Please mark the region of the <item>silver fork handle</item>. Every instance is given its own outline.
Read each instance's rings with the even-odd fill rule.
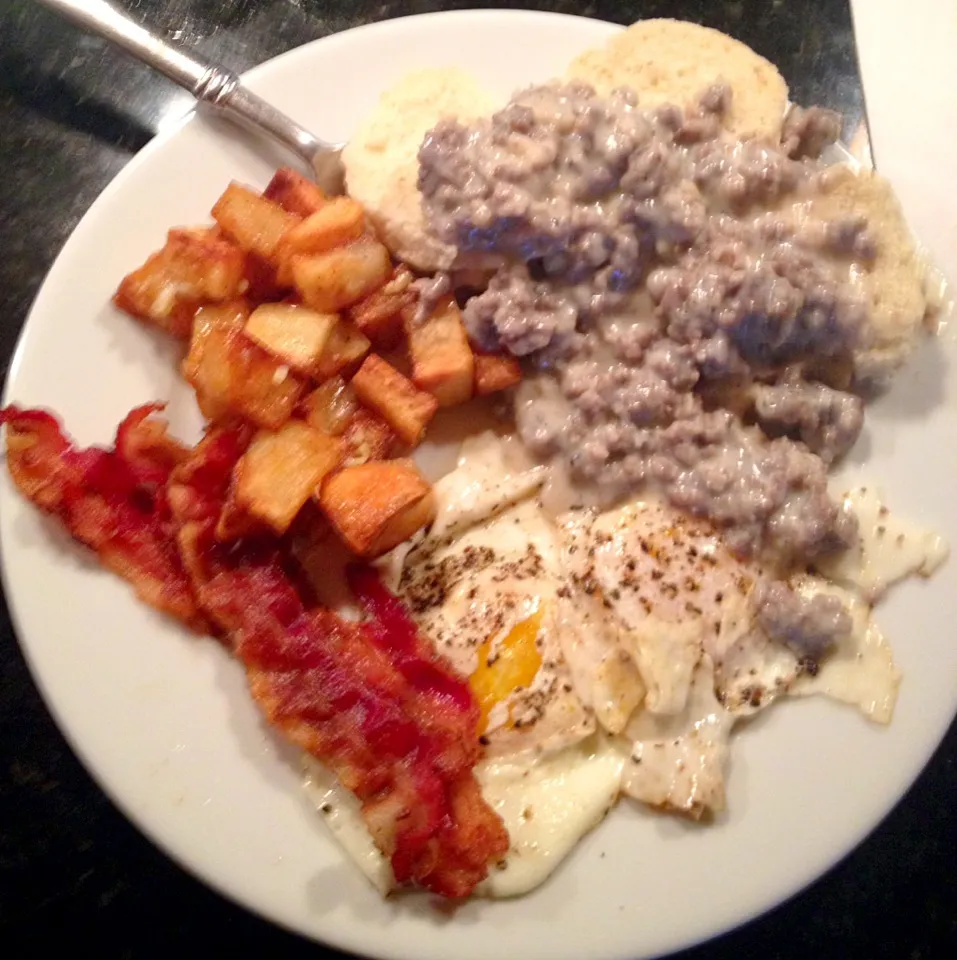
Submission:
[[[301,157],[310,169],[317,153],[337,149],[338,146],[321,140],[271,105],[243,87],[237,75],[220,65],[179,49],[157,37],[103,0],[39,0],[40,4],[63,16],[82,28],[112,42],[186,89],[197,99],[249,127],[267,133]]]

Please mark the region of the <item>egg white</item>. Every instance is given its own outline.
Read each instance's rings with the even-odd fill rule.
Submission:
[[[848,635],[839,639],[835,649],[821,662],[815,675],[801,673],[789,687],[788,694],[794,696],[821,694],[856,707],[869,719],[877,723],[887,724],[891,721],[902,674],[895,665],[891,648],[873,619],[867,603],[850,591],[816,577],[807,576],[796,581],[797,588],[808,595],[824,593],[839,597],[852,617],[852,629]]]
[[[874,603],[895,583],[911,575],[929,577],[945,562],[949,554],[948,545],[936,532],[899,517],[888,508],[879,487],[869,484],[856,487],[843,494],[844,505],[858,518],[860,535],[858,545],[819,564],[818,569],[824,576],[857,592],[867,602]]]
[[[479,665],[479,656],[486,651],[490,662],[512,630],[539,613],[540,619],[536,641],[542,664],[530,686],[517,689],[493,708],[485,734],[489,752],[496,756],[511,756],[531,749],[540,753],[570,747],[595,731],[594,719],[575,694],[559,638],[559,594],[565,582],[557,530],[545,515],[536,494],[544,479],[540,471],[510,473],[499,443],[493,434],[484,434],[465,445],[458,469],[435,485],[439,514],[430,532],[405,557],[398,592],[412,610],[421,628],[460,675],[469,677]]]
[[[541,757],[527,756],[498,761],[485,759],[474,770],[486,801],[500,815],[510,837],[510,847],[504,859],[490,868],[489,876],[476,888],[475,895],[498,899],[523,895],[543,883],[589,831],[602,820],[617,801],[625,757],[618,747],[602,737],[591,737],[570,748]],[[396,887],[390,861],[376,847],[362,819],[358,801],[325,766],[308,757],[304,760],[304,787],[309,798],[349,858],[383,896]]]
[[[852,627],[812,675],[789,648],[770,640],[756,624],[750,596],[756,582],[786,573],[734,557],[711,528],[652,498],[599,513],[579,508],[555,519],[542,508],[541,492],[549,477],[546,469],[512,461],[505,443],[489,432],[465,442],[457,468],[437,482],[438,514],[431,528],[380,561],[380,570],[410,606],[422,629],[459,674],[469,677],[514,627],[541,611],[535,642],[542,662],[534,681],[495,706],[488,718],[485,757],[474,770],[486,801],[502,818],[510,837],[510,851],[475,892],[484,897],[513,897],[538,887],[623,795],[653,806],[697,817],[724,809],[726,769],[734,723],[784,697],[821,694],[854,706],[873,722],[890,722],[901,677],[888,646],[872,618],[871,604],[890,584],[912,573],[930,575],[946,558],[946,546],[933,533],[892,518],[874,488],[850,492],[846,504],[861,520],[861,546],[823,569],[830,578],[790,571],[790,586],[808,596],[823,592],[838,596],[851,614]],[[384,894],[395,887],[390,864],[375,846],[361,818],[358,802],[320,763],[306,759],[306,789],[333,834],[370,882]]]

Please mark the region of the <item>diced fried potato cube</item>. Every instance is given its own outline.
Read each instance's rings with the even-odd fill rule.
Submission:
[[[286,211],[306,218],[321,207],[327,200],[325,193],[313,182],[291,168],[282,168],[277,170],[263,194],[266,199],[278,204]]]
[[[320,358],[316,368],[316,378],[322,380],[341,374],[347,376],[354,372],[372,347],[369,339],[362,334],[350,323],[340,320],[331,332],[324,351]]]
[[[245,334],[272,355],[295,370],[307,375],[313,374],[328,341],[330,333],[338,322],[338,314],[321,314],[308,308],[293,304],[267,303],[259,306],[252,312],[245,326]]]
[[[291,283],[292,277],[290,263],[293,256],[303,254],[318,254],[350,243],[362,237],[365,226],[365,216],[363,208],[355,201],[347,197],[336,197],[327,201],[321,208],[293,227],[283,237],[277,253],[280,264],[280,280]]]
[[[438,402],[432,395],[417,388],[412,382],[379,356],[371,353],[365,360],[353,378],[351,384],[361,402],[378,414],[406,444],[414,446],[420,442],[427,426],[437,410]]]
[[[233,498],[238,507],[279,534],[284,533],[305,503],[315,494],[323,479],[338,466],[342,457],[341,441],[322,433],[300,421],[291,420],[276,432],[261,431],[253,440],[246,452],[235,467],[233,479]]]
[[[276,429],[290,418],[304,386],[302,380],[290,372],[288,366],[280,363],[245,336],[243,328],[248,318],[248,309],[243,301],[233,301],[222,305],[202,307],[196,314],[189,351],[182,368],[184,377],[194,388],[200,409],[208,419],[215,421],[232,414],[242,416],[261,426]]]
[[[361,406],[352,387],[342,377],[336,376],[323,383],[303,399],[299,406],[299,413],[310,425],[327,434],[341,437],[344,449],[343,465],[354,465],[372,460],[386,459],[391,453],[396,444],[397,438],[387,423],[369,410]]]
[[[404,315],[411,312],[416,300],[411,271],[402,264],[395,271],[392,277],[385,285],[348,309],[348,316],[360,331],[364,334],[380,349],[391,349],[399,340]]]
[[[354,465],[374,460],[383,460],[388,458],[396,444],[396,436],[386,422],[368,410],[361,408],[355,412],[346,425],[342,435],[345,451],[343,464]]]
[[[246,338],[244,334],[240,333],[236,337],[236,345],[233,353],[237,375],[233,382],[230,400],[233,410],[259,426],[275,429],[290,419],[305,386],[303,380],[290,371],[287,366],[278,362]]]
[[[271,263],[275,262],[276,252],[283,235],[300,221],[299,217],[286,211],[281,207],[246,187],[234,182],[228,187],[212,209],[212,215],[224,232],[244,250],[256,254]]]
[[[449,406],[465,402],[473,395],[474,359],[458,305],[452,297],[446,297],[424,321],[416,322],[414,318],[407,318],[405,326],[412,366],[412,379],[415,385],[435,396],[441,406]]]
[[[434,519],[436,506],[432,489],[411,460],[373,462],[345,468],[327,478],[321,487],[320,504],[337,532],[350,549],[360,556],[372,558],[380,555],[405,540]]]
[[[217,541],[228,542],[261,532],[265,525],[256,517],[247,512],[235,499],[235,490],[231,489],[224,502],[218,519],[214,534]]]
[[[218,306],[203,307],[197,312],[193,327],[189,350],[182,366],[182,375],[194,389],[201,412],[212,421],[220,420],[228,414],[233,372],[230,355],[231,338],[244,324],[249,313],[244,301],[234,301]]]
[[[519,383],[522,378],[521,368],[517,359],[511,356],[492,354],[475,354],[474,359],[475,383],[475,394],[482,396],[504,390]]]
[[[318,254],[300,255],[291,257],[290,264],[294,284],[306,304],[321,312],[334,312],[354,304],[387,282],[392,272],[392,265],[387,249],[380,243],[367,236],[353,243]]]
[[[239,296],[245,288],[245,260],[243,252],[214,228],[170,229],[165,247],[149,257],[146,262],[123,279],[114,297],[114,302],[119,308],[136,317],[154,324],[176,336],[185,338],[190,335],[193,315],[200,303],[224,301]]]
[[[342,377],[334,376],[320,385],[303,399],[298,410],[308,424],[325,433],[336,436],[343,434],[350,421],[359,409],[355,393]]]
[[[291,287],[294,282],[292,259],[297,256],[324,253],[335,248],[355,242],[363,236],[365,225],[364,209],[356,202],[346,197],[338,197],[330,200],[319,210],[288,231],[284,236],[277,251],[278,271],[277,276],[280,283]]]

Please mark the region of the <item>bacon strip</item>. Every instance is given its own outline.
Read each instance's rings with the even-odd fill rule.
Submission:
[[[8,408],[0,417],[8,426],[8,459],[14,480],[25,495],[43,509],[60,517],[74,537],[96,549],[103,563],[133,582],[143,599],[196,627],[202,625],[226,638],[246,669],[251,693],[272,724],[288,739],[325,762],[361,801],[364,818],[378,846],[391,860],[397,882],[417,884],[446,897],[466,897],[487,874],[488,865],[506,854],[509,838],[499,817],[486,805],[472,771],[480,753],[477,731],[478,709],[468,688],[435,653],[401,605],[367,567],[350,571],[350,582],[370,619],[354,624],[313,603],[300,587],[284,544],[272,537],[225,544],[216,541],[216,528],[234,468],[249,442],[251,430],[240,423],[213,427],[194,449],[187,451],[170,441],[160,424],[148,419],[157,405],[134,410],[119,428],[115,451],[73,449],[50,414]]]
[[[372,568],[358,565],[348,569],[348,580],[350,588],[370,619],[363,624],[365,635],[377,648],[385,653],[416,695],[409,708],[423,728],[444,740],[446,756],[472,766],[479,759],[480,749],[477,733],[480,711],[468,684],[449,669],[448,665],[437,657],[431,644],[424,638],[400,601],[388,591]],[[462,753],[460,761],[456,755]]]
[[[13,406],[0,410],[0,423],[7,425],[7,461],[12,476],[20,491],[43,511],[58,516],[74,538],[96,551],[101,564],[131,583],[142,601],[179,619],[197,632],[208,629],[176,549],[165,485],[173,459],[187,451],[168,438],[162,425],[148,419],[163,406],[153,403],[133,410],[119,427],[114,451],[92,447],[79,451],[68,442],[54,417],[40,410],[23,410]]]
[[[241,427],[213,429],[170,479],[170,501],[195,559],[187,562],[203,609],[232,638],[235,654],[245,663],[252,693],[271,722],[291,740],[325,762],[362,802],[364,817],[380,849],[390,856],[397,882],[418,884],[448,897],[466,896],[487,873],[488,864],[506,853],[509,839],[499,817],[485,804],[471,770],[479,757],[478,709],[467,685],[438,657],[400,605],[366,567],[351,571],[350,582],[373,619],[353,624],[318,606],[307,609],[274,541],[265,540],[228,547],[215,543],[215,524],[228,491],[231,474],[249,439]]]
[[[218,618],[239,622],[233,633],[235,652],[247,668],[251,692],[268,717],[290,740],[327,763],[362,803],[363,816],[378,846],[390,857],[397,882],[417,884],[447,897],[466,897],[486,875],[489,861],[503,857],[509,840],[499,817],[485,804],[471,770],[478,756],[477,711],[470,701],[465,711],[446,703],[443,723],[422,723],[422,701],[441,704],[445,693],[423,682],[412,685],[384,650],[370,642],[366,625],[347,622],[325,609],[304,610],[287,578],[273,564],[217,574],[201,594],[205,608]],[[453,718],[457,718],[458,737],[453,735]],[[459,682],[442,671],[443,681]]]

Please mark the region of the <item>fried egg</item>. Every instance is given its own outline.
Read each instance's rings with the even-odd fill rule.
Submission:
[[[694,671],[705,653],[711,658],[717,699],[734,714],[747,713],[773,699],[784,686],[796,660],[789,652],[754,630],[750,599],[756,583],[769,575],[759,564],[736,558],[707,524],[686,516],[665,503],[652,501],[632,503],[598,515],[584,510],[572,514],[563,522],[565,565],[573,588],[565,595],[565,653],[573,666],[611,658],[610,649],[633,664],[645,691],[639,705],[654,715],[677,715],[685,709]],[[599,717],[611,733],[620,732],[636,704],[625,702],[608,725],[599,709]],[[608,690],[580,690],[585,702],[607,702]],[[588,676],[584,668],[575,676]]]
[[[555,527],[547,518],[536,495],[545,477],[539,472],[511,474],[506,467],[500,446],[490,433],[466,444],[459,468],[435,486],[439,506],[436,525],[405,557],[397,590],[426,634],[459,674],[467,676],[481,711],[480,730],[491,756],[510,756],[530,750],[541,752],[558,750],[576,743],[595,731],[595,719],[576,696],[559,637],[559,594],[564,582],[561,548]]]
[[[902,675],[895,665],[890,647],[871,615],[870,607],[860,596],[818,577],[805,576],[795,580],[795,587],[806,595],[825,594],[838,597],[851,615],[852,625],[850,632],[839,638],[834,649],[817,666],[814,672],[801,672],[789,687],[788,693],[794,697],[821,694],[856,707],[871,721],[886,724],[891,721]]]
[[[681,711],[668,715],[656,714],[647,710],[635,712],[618,744],[625,757],[620,788],[626,795],[660,809],[680,812],[695,817],[725,808],[724,773],[729,752],[729,739],[734,719],[718,701],[714,691],[714,668],[709,656],[705,653],[696,665],[689,679],[686,696]]]
[[[815,576],[792,573],[786,584],[802,601],[825,595],[837,598],[848,613],[850,626],[819,664],[767,636],[755,612],[755,589],[782,574],[732,554],[709,524],[686,516],[665,503],[653,501],[632,503],[600,514],[581,509],[568,515],[562,525],[565,568],[571,587],[562,593],[563,649],[579,695],[606,731],[619,736],[627,753],[622,782],[623,792],[645,803],[698,816],[724,807],[724,770],[733,722],[770,705],[781,696],[820,693],[856,706],[873,722],[890,722],[900,679],[889,648],[874,623],[866,597]],[[861,547],[842,568],[846,577],[870,588],[937,565],[944,548],[930,532],[891,524],[887,509],[864,500]],[[881,538],[868,523],[867,510],[882,518],[888,532]]]
[[[617,801],[625,758],[621,750],[609,740],[597,734],[569,748],[539,757],[535,763],[524,759],[485,760],[476,767],[475,774],[487,802],[501,816],[510,836],[510,849],[504,860],[492,866],[489,876],[476,888],[476,895],[503,899],[526,893],[543,883],[579,842],[607,814]],[[362,819],[359,802],[324,765],[308,757],[304,767],[306,792],[337,841],[368,880],[384,895],[395,887],[390,861],[376,847]]]
[[[577,696],[561,646],[559,596],[565,582],[559,531],[544,513],[537,496],[546,476],[541,469],[510,471],[500,442],[490,432],[465,442],[457,468],[436,484],[437,518],[428,533],[383,559],[381,568],[424,632],[458,672],[467,677],[480,708],[480,733],[487,750],[475,773],[487,802],[501,816],[510,836],[510,850],[476,892],[480,895],[506,897],[522,894],[542,883],[588,831],[601,820],[618,799],[624,756],[597,730],[594,715]],[[321,765],[307,762],[307,789],[339,843],[376,887],[386,893],[394,884],[390,864],[375,846],[361,818],[358,804]]]
[[[712,527],[652,498],[601,512],[580,508],[555,517],[541,506],[548,470],[511,460],[508,445],[489,432],[464,443],[457,468],[436,483],[437,517],[430,529],[381,560],[381,570],[436,648],[469,683],[480,709],[480,736],[486,750],[474,772],[488,803],[500,814],[511,838],[509,852],[476,891],[480,895],[510,898],[540,885],[623,795],[658,808],[696,817],[719,812],[725,805],[725,774],[734,724],[784,697],[821,694],[854,706],[874,722],[890,722],[900,680],[889,646],[872,620],[873,596],[908,573],[928,574],[941,563],[947,549],[930,532],[892,520],[874,491],[847,495],[862,524],[861,546],[834,565],[830,580],[801,571],[780,571],[732,554]],[[849,614],[847,628],[822,660],[810,660],[767,634],[756,611],[756,592],[787,575],[786,585],[798,598],[835,597]],[[358,804],[320,764],[307,761],[307,788],[332,832],[370,881],[384,893],[395,887],[389,862],[376,848],[360,816]]]
[[[856,546],[818,565],[818,570],[829,579],[855,590],[869,603],[874,603],[895,583],[911,575],[930,577],[946,560],[950,551],[944,540],[932,530],[902,519],[892,513],[886,504],[881,490],[873,485],[861,485],[843,493],[844,506],[858,518],[860,537]]]

